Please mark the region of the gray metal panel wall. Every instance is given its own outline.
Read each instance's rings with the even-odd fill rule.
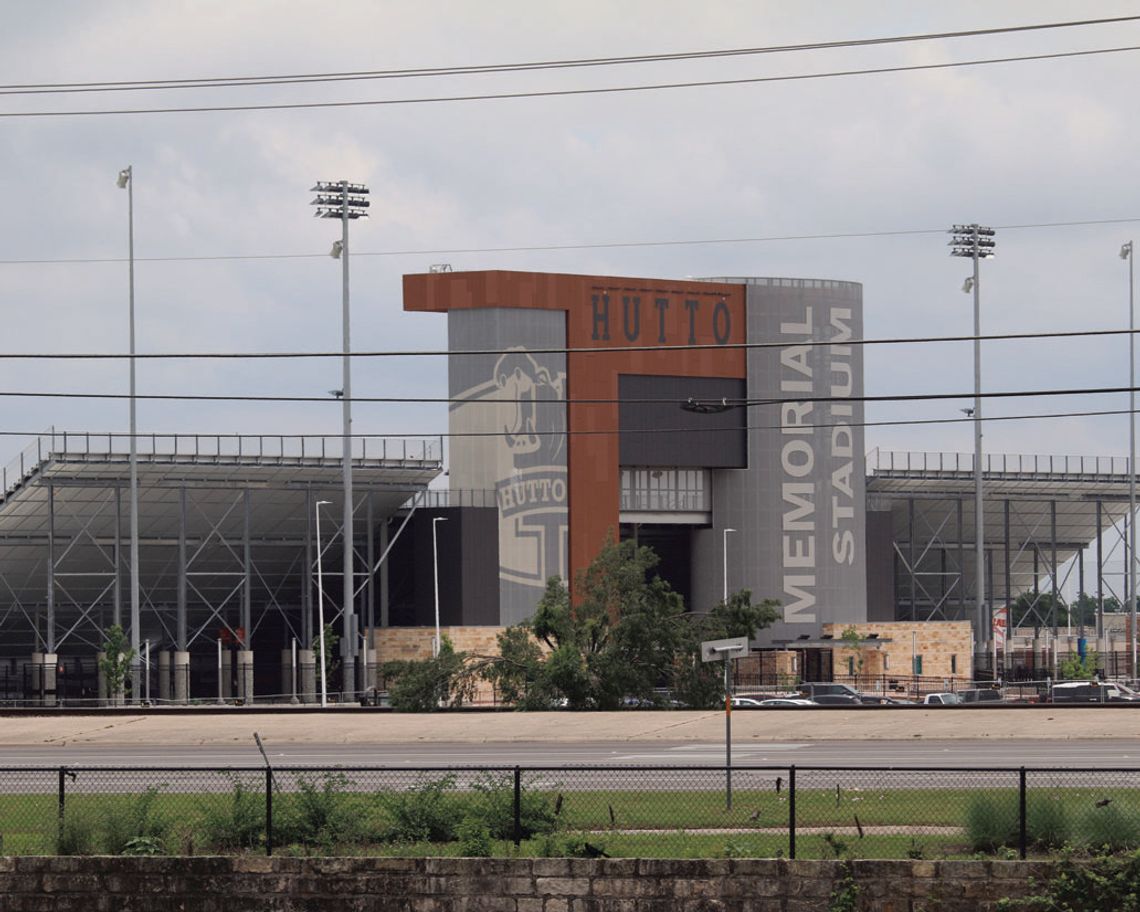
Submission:
[[[565,382],[566,355],[535,352],[531,349],[558,349],[566,346],[565,314],[561,311],[491,308],[448,312],[450,419],[450,485],[453,490],[496,490],[498,505],[498,534],[499,624],[515,624],[530,617],[550,575],[566,577],[568,516]],[[500,354],[454,354],[461,351],[504,351]]]
[[[713,472],[713,528],[694,535],[694,609],[707,610],[721,598],[724,528],[738,530],[727,535],[728,590],[750,587],[755,597],[774,597],[784,604],[784,620],[761,635],[761,642],[818,634],[822,623],[858,623],[866,620],[865,476],[862,403],[853,400],[863,394],[863,362],[861,345],[811,346],[805,342],[862,338],[862,288],[856,283],[787,279],[741,279],[747,284],[748,342],[785,342],[780,348],[750,349],[748,356],[748,398],[790,400],[788,404],[749,409],[749,467],[742,471],[725,470]],[[838,397],[839,402],[806,402],[812,397]]]
[[[412,520],[412,534],[415,558],[415,616],[409,623],[413,626],[434,626],[435,591],[432,520],[438,516],[447,520],[436,525],[441,626],[484,626],[498,624],[497,528],[498,520],[496,508],[464,508],[418,510]]]
[[[866,515],[867,614],[867,620],[873,622],[895,622],[896,618],[896,595],[894,585],[894,561],[892,523],[892,514],[890,510],[867,510]]]
[[[707,402],[723,399],[740,401],[746,397],[746,384],[744,380],[722,378],[621,375],[619,379],[619,461],[622,466],[664,466],[673,467],[742,468],[747,465],[747,408],[738,407],[717,413],[700,414],[684,410],[681,406],[689,397]]]

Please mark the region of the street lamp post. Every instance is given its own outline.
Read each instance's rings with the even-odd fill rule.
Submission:
[[[433,642],[433,658],[438,657],[441,646],[440,613],[438,569],[438,556],[437,527],[439,522],[447,521],[447,517],[432,517],[433,570],[435,635]]]
[[[349,270],[349,221],[368,216],[368,187],[343,181],[332,182],[319,181],[312,189],[318,196],[311,202],[316,208],[315,217],[340,219],[342,226],[342,237],[332,250],[332,256],[342,260],[342,368],[343,380],[341,393],[343,430],[342,457],[344,497],[343,528],[344,551],[343,556],[343,688],[347,696],[354,690],[356,637],[354,604],[355,586],[353,541],[353,517],[354,509],[352,479],[351,422],[351,368]]]
[[[1135,357],[1133,243],[1130,241],[1121,246],[1120,257],[1128,261],[1129,277],[1129,417],[1130,421],[1129,492],[1129,516],[1132,522],[1133,534],[1128,553],[1129,566],[1126,575],[1126,591],[1129,608],[1131,638],[1130,676],[1133,681],[1137,678],[1137,566],[1135,521],[1136,513],[1136,482]]]
[[[980,297],[979,260],[993,257],[995,250],[994,229],[973,224],[952,226],[951,256],[971,258],[973,262],[973,275],[964,283],[963,292],[973,291],[974,319],[974,405],[973,409],[975,451],[974,455],[975,497],[976,626],[979,647],[984,649],[993,636],[992,623],[987,614],[985,596],[985,557],[982,446],[981,355]],[[996,679],[996,662],[993,672]]]
[[[319,629],[319,657],[321,696],[321,707],[327,707],[326,656],[325,637],[322,553],[323,547],[320,532],[320,506],[332,504],[328,500],[318,500],[315,505],[315,515],[317,546],[318,617]]]
[[[727,605],[728,597],[728,572],[727,549],[727,536],[731,533],[737,532],[734,528],[724,528],[722,536],[723,579],[723,603]]]
[[[121,189],[126,189],[128,193],[129,301],[129,480],[130,548],[130,637],[132,652],[132,677],[135,703],[140,699],[137,685],[138,681],[140,634],[140,579],[139,556],[139,525],[136,420],[136,367],[134,253],[133,236],[133,165],[119,171],[116,184]],[[121,623],[121,618],[115,617],[115,623]]]

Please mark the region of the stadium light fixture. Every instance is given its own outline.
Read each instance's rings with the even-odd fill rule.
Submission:
[[[973,412],[975,447],[974,459],[975,493],[976,628],[979,645],[992,644],[993,665],[992,674],[997,680],[997,661],[996,640],[993,636],[992,620],[987,610],[985,587],[985,559],[982,442],[980,285],[979,262],[994,256],[996,247],[995,230],[990,227],[970,224],[951,226],[951,256],[967,258],[973,260],[973,274],[963,285],[963,292],[973,292],[974,316],[974,378],[975,396]]]

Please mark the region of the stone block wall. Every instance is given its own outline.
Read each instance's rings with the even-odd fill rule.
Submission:
[[[848,625],[824,624],[821,632],[831,635],[838,641],[847,627],[854,627],[862,638],[874,633],[881,642],[875,647],[865,646],[860,651],[863,662],[862,675],[911,677],[912,654],[922,655],[922,677],[939,678],[949,681],[970,681],[973,677],[973,643],[970,621],[930,621],[926,622],[879,622]],[[832,654],[835,680],[843,680],[848,671],[847,658],[853,653],[841,643],[837,642]]]
[[[377,661],[381,664],[388,661],[409,660],[421,661],[430,658],[432,653],[432,642],[435,632],[434,627],[389,627],[373,629],[372,634],[372,643],[377,652]],[[505,628],[498,626],[464,626],[460,627],[441,627],[441,636],[449,637],[456,651],[464,651],[479,655],[498,655],[497,637]],[[494,690],[489,682],[479,682],[473,702],[490,704],[495,701]]]
[[[340,858],[239,856],[231,857],[0,857],[0,911],[5,912],[299,912],[815,912],[828,909],[830,893],[844,882],[845,867],[834,861],[747,860]],[[849,869],[863,912],[993,912],[1002,897],[1025,897],[1053,874],[1050,863],[979,861],[854,861]]]

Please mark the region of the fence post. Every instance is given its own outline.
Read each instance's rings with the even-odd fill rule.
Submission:
[[[58,837],[62,840],[65,820],[65,809],[66,781],[67,771],[66,767],[60,766],[58,773]]]
[[[1019,770],[1019,850],[1021,860],[1025,860],[1027,856],[1027,783],[1026,770],[1023,765]]]
[[[266,856],[272,855],[273,849],[273,803],[272,799],[273,791],[273,773],[271,768],[267,767],[265,771],[266,777]]]
[[[789,795],[788,799],[789,805],[789,859],[795,860],[796,856],[796,804],[795,765],[789,766]]]
[[[513,828],[513,840],[516,847],[521,844],[522,835],[521,812],[521,769],[517,765],[514,769],[514,778],[513,811],[514,819]]]

